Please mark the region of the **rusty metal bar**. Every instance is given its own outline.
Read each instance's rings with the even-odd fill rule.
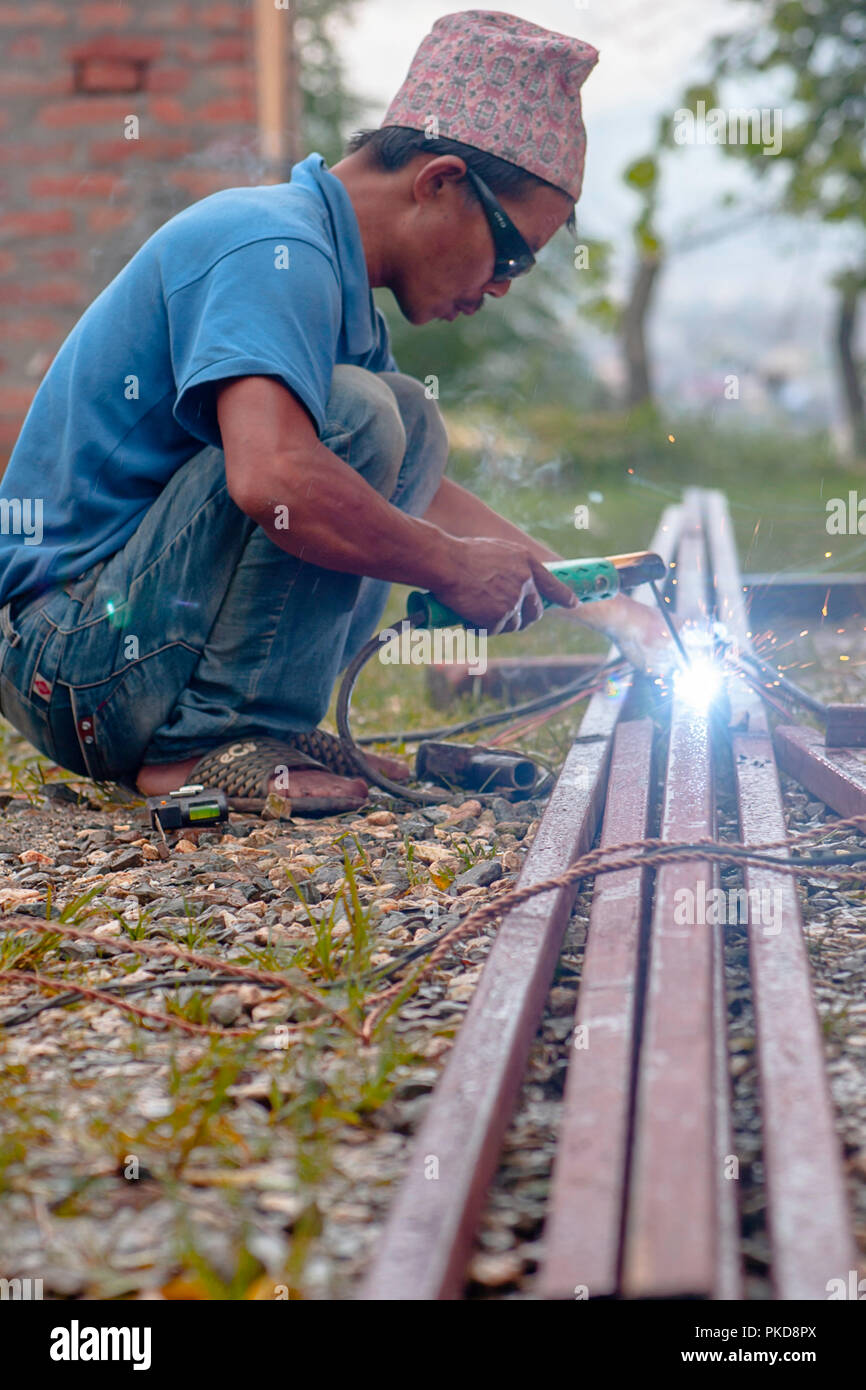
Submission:
[[[721,1008],[721,929],[707,923],[706,905],[717,881],[715,869],[704,860],[667,865],[658,871],[651,925],[644,1027],[639,1060],[636,1115],[625,1239],[622,1286],[628,1297],[738,1297],[738,1268],[733,1194],[723,1180],[723,1164],[730,1133],[727,1076],[721,1065],[725,1049],[725,1015]],[[674,693],[661,831],[663,839],[692,841],[716,833],[710,713],[692,707]],[[707,561],[698,496],[688,492],[677,564],[677,615],[700,625],[707,623]]]
[[[475,1228],[516,1100],[532,1040],[538,1027],[578,885],[540,894],[504,916],[475,993],[411,1153],[407,1175],[392,1208],[375,1261],[360,1294],[362,1299],[435,1300],[459,1297]],[[521,887],[557,875],[591,845],[602,813],[613,733],[631,686],[625,678],[615,695],[597,694],[589,702],[578,736],[552,794],[519,879]],[[650,548],[669,557],[676,528],[676,509],[665,511]]]
[[[779,765],[818,799],[828,805],[842,817],[866,814],[866,750],[828,749],[820,732],[810,727],[779,725],[774,731],[774,744]]]
[[[547,1297],[593,1297],[612,1296],[618,1289],[622,1217],[625,1199],[640,985],[640,960],[647,905],[647,870],[631,869],[600,875],[595,887],[575,1021],[574,1048],[569,1066],[554,1167],[549,1216],[545,1228],[546,1255],[540,1283]],[[647,719],[620,724],[615,735],[601,845],[607,847],[642,840],[648,833],[652,791],[653,723]]]
[[[824,1067],[821,1035],[811,990],[799,903],[792,877],[761,867],[748,867],[744,872],[746,889],[763,910],[749,912],[749,940],[764,1131],[764,1152],[774,1287],[779,1300],[826,1299],[828,1282],[856,1267],[831,1099]],[[739,682],[736,715],[730,734],[743,843],[753,844],[786,838],[783,802],[764,707],[750,688]],[[748,645],[748,627],[738,571],[732,522],[723,495],[711,492],[703,497],[720,616],[742,648]]]

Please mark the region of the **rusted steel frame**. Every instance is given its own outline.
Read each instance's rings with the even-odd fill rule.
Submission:
[[[625,1198],[641,971],[642,938],[647,910],[648,870],[632,869],[603,874],[596,880],[575,1021],[574,1047],[569,1065],[554,1166],[549,1215],[545,1227],[545,1258],[540,1287],[547,1297],[609,1297],[618,1289],[622,1220]],[[605,847],[638,841],[647,837],[652,796],[653,722],[647,719],[621,723],[615,733],[601,843]]]
[[[461,1294],[474,1232],[519,1090],[532,1040],[537,1030],[578,885],[538,895],[504,916],[469,1008],[410,1155],[407,1174],[390,1212],[380,1246],[359,1297],[368,1300],[452,1300]],[[591,845],[602,813],[613,732],[631,687],[626,678],[615,695],[598,694],[591,699],[566,763],[553,791],[518,881],[521,886],[557,875]],[[666,557],[673,553],[678,513],[672,508],[665,511],[650,547]]]
[[[766,868],[749,866],[743,871],[746,890],[768,910],[757,914],[750,910],[748,928],[764,1133],[764,1153],[773,1282],[778,1299],[827,1299],[829,1279],[846,1278],[849,1270],[856,1267],[832,1105],[824,1064],[821,1034],[812,994],[799,904],[793,878]],[[739,726],[731,728],[731,744],[739,807],[741,838],[747,845],[786,838],[783,802],[764,707],[750,688],[739,692]],[[723,495],[710,492],[704,500],[720,615],[742,646],[749,642],[732,524]]]
[[[722,950],[720,926],[706,923],[706,905],[718,879],[714,867],[703,860],[663,866],[657,875],[651,924],[643,1034],[639,1054],[636,1110],[625,1236],[622,1289],[630,1297],[739,1297],[736,1220],[731,1183],[725,1184],[723,1166],[730,1135],[724,1012],[722,1008]],[[664,839],[689,841],[716,833],[710,714],[690,708],[674,693],[661,830]],[[707,558],[698,497],[688,492],[677,564],[677,616],[707,622]]]
[[[828,805],[843,818],[866,813],[866,754],[859,754],[843,749],[827,749],[820,731],[809,727],[780,725],[774,731],[774,746],[779,765],[817,798]]]

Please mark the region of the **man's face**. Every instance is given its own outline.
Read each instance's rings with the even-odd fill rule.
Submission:
[[[404,253],[390,286],[405,317],[416,326],[437,318],[452,322],[460,313],[470,315],[480,308],[486,295],[501,297],[509,291],[511,281],[493,282],[494,250],[493,236],[484,209],[463,174],[466,165],[453,155],[426,160],[422,156],[410,166],[414,176],[409,186],[411,204],[401,241]],[[497,194],[498,201],[535,254],[574,211],[571,199],[556,189],[541,186],[519,199]]]

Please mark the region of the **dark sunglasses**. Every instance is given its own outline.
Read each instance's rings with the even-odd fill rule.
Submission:
[[[535,263],[535,256],[486,183],[468,167],[466,173],[480,201],[491,230],[494,244],[495,258],[492,280],[500,282],[510,280],[527,272]]]

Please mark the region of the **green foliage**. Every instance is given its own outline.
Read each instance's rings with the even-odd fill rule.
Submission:
[[[305,149],[319,151],[330,165],[341,159],[345,137],[358,124],[363,104],[347,89],[344,68],[336,41],[338,34],[351,24],[359,0],[297,0],[296,41],[301,61],[300,79],[302,92]]]
[[[861,0],[763,0],[738,0],[753,7],[754,21],[743,31],[719,37],[714,44],[718,76],[770,73],[781,69],[788,78],[790,98],[785,107],[784,139],[778,157],[765,159],[760,146],[725,146],[726,153],[748,158],[758,173],[767,175],[771,166],[781,166],[785,172],[784,203],[793,212],[817,212],[825,221],[866,223],[866,78],[866,14]]]

